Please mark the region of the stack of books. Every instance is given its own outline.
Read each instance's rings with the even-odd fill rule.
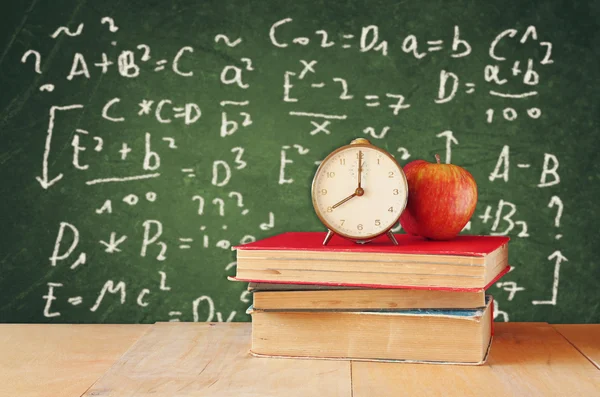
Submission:
[[[459,236],[450,241],[432,241],[409,235],[396,235],[399,245],[391,245],[385,235],[363,246],[341,238],[335,238],[326,246],[321,245],[325,234],[316,232],[291,232],[237,247],[237,274],[230,279],[249,283],[248,288],[253,294],[253,304],[248,310],[252,317],[252,354],[259,356],[449,363],[478,364],[485,362],[490,348],[493,331],[493,299],[484,291],[508,271],[508,238],[501,236]]]

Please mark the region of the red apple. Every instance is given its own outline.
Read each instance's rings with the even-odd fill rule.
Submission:
[[[440,164],[439,155],[435,154],[437,163],[433,163],[422,160],[416,160],[407,164],[403,169],[407,179],[409,192],[407,206],[400,218],[401,227],[408,233],[421,236],[435,240],[448,240],[454,238],[465,226],[473,215],[477,202],[478,195],[476,182],[470,172],[459,166],[451,164]]]

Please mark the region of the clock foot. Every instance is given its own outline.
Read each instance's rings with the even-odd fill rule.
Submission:
[[[330,241],[334,234],[331,230],[328,230],[328,232],[322,244],[324,245],[324,246],[328,244],[329,240]]]
[[[391,230],[390,230],[386,233],[387,235],[394,245],[398,245],[398,243],[396,239]]]

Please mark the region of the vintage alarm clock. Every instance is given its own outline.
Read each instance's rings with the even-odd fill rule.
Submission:
[[[334,234],[350,239],[358,243],[365,243],[383,234],[387,235],[394,245],[398,244],[391,231],[398,221],[407,204],[408,186],[405,175],[401,167],[390,153],[373,145],[367,139],[359,138],[354,140],[348,145],[336,149],[323,160],[317,170],[312,183],[312,202],[317,215],[321,221],[329,230],[322,245],[326,245]]]

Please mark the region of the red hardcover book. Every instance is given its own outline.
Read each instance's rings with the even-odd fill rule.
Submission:
[[[483,291],[508,271],[508,236],[495,236],[462,235],[448,241],[434,241],[404,234],[395,235],[399,245],[392,245],[386,235],[366,244],[360,244],[335,236],[328,245],[322,246],[325,232],[289,232],[233,248],[237,251],[237,274],[233,280],[263,283],[280,283],[334,285],[376,288],[416,288],[464,291]]]

